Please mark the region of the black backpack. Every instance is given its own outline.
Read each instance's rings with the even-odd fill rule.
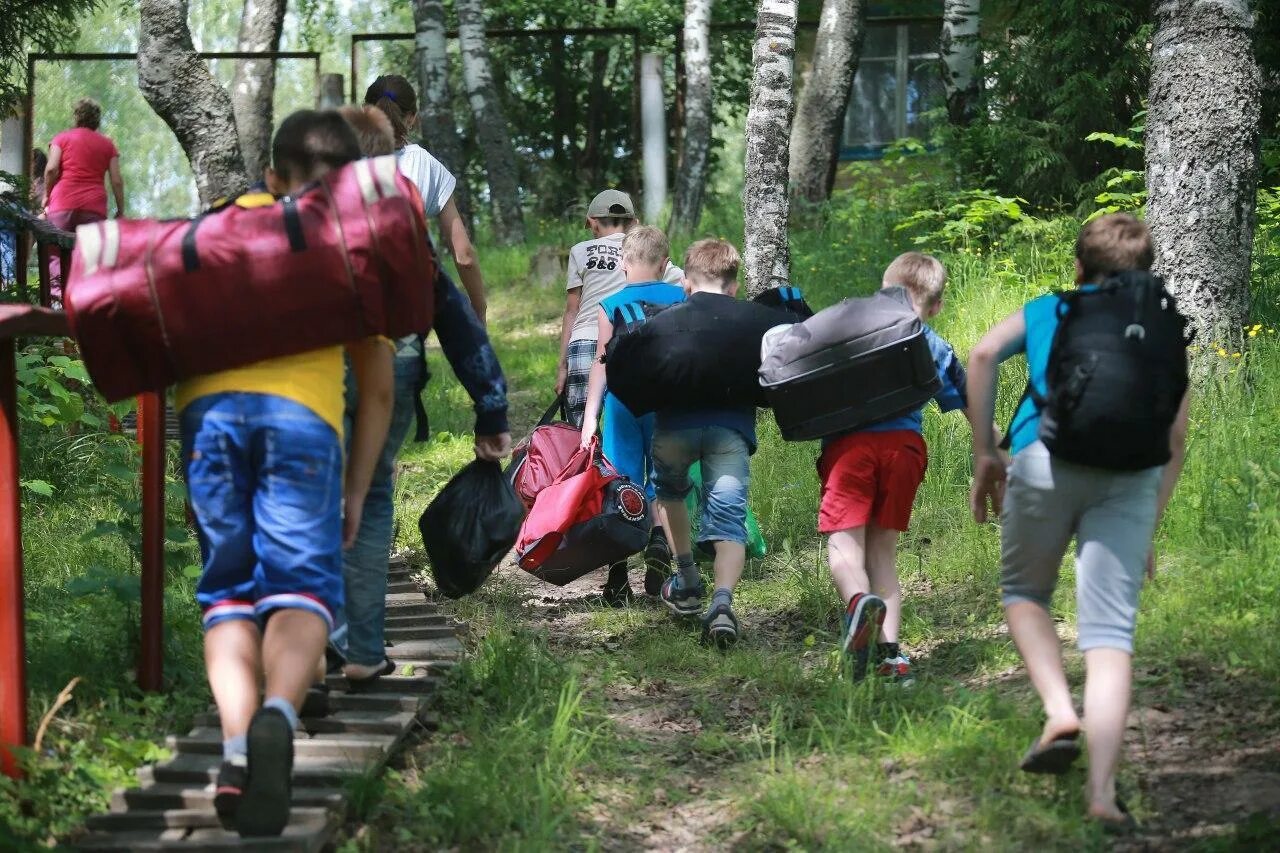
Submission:
[[[1047,394],[1041,396],[1029,383],[1024,394],[1040,412],[1039,438],[1054,456],[1076,464],[1118,471],[1134,471],[1162,465],[1170,460],[1170,431],[1189,383],[1186,350],[1189,340],[1186,321],[1159,277],[1143,271],[1128,271],[1112,275],[1098,286],[1059,294],[1057,330],[1053,339],[1046,372]]]

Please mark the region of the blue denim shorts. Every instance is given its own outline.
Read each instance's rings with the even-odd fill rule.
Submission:
[[[701,461],[703,484],[701,525],[698,544],[705,549],[708,544],[721,541],[745,544],[747,540],[746,527],[750,448],[745,438],[736,430],[718,426],[708,426],[677,430],[656,429],[653,440],[653,453],[657,499],[664,501],[683,500],[694,487],[688,471],[694,462]]]
[[[275,395],[251,393],[218,393],[196,399],[181,412],[182,455],[204,566],[196,591],[205,629],[232,618],[262,622],[275,609],[304,609],[323,617],[332,629],[333,615],[343,604],[341,504],[343,456],[336,431],[305,406]]]

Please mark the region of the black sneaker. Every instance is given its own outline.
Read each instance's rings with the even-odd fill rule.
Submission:
[[[214,806],[218,818],[223,828],[230,831],[235,828],[237,812],[240,804],[247,777],[247,759],[241,756],[231,760],[224,760],[220,767],[215,787]]]
[[[237,816],[237,829],[240,837],[273,837],[281,835],[289,820],[291,797],[291,779],[293,760],[293,732],[285,715],[275,708],[260,708],[254,716],[248,731],[248,757],[247,778]]]
[[[635,595],[628,582],[618,588],[607,586],[602,590],[602,599],[607,606],[614,608],[622,608],[627,606],[635,601]]]
[[[703,629],[702,638],[704,643],[712,643],[721,649],[726,649],[736,643],[739,638],[740,630],[740,624],[730,605],[722,604],[715,604],[703,618]]]
[[[658,596],[666,579],[671,574],[672,554],[665,535],[654,535],[651,539],[643,554],[646,569],[644,583],[645,593],[651,596]]]
[[[299,718],[310,719],[327,717],[330,713],[330,687],[325,683],[319,682],[314,684],[307,690],[302,707],[299,712]]]

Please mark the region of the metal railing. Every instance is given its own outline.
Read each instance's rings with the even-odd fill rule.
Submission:
[[[35,239],[40,271],[42,305],[0,303],[0,771],[10,776],[19,776],[21,768],[12,748],[28,744],[27,691],[19,446],[16,369],[17,338],[24,337],[66,337],[71,333],[65,313],[47,307],[48,262],[55,250],[62,254],[64,274],[70,268],[69,259],[73,236],[39,220],[27,218],[18,221]],[[163,681],[164,514],[166,442],[163,393],[151,392],[139,395],[137,439],[141,446],[141,569],[140,646],[136,683],[145,691],[160,691]],[[25,251],[19,269],[19,285],[25,289]],[[19,246],[26,244],[26,235],[19,232]]]

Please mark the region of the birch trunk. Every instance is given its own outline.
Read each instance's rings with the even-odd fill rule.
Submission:
[[[470,105],[474,116],[479,144],[485,161],[492,207],[494,234],[499,243],[508,245],[523,242],[525,238],[523,217],[519,195],[518,171],[514,151],[494,80],[484,29],[483,6],[481,0],[457,0],[455,6],[458,17],[458,28],[464,80]]]
[[[469,230],[473,232],[473,208],[465,173],[466,161],[455,118],[446,38],[447,24],[442,0],[414,0],[413,7],[416,33],[415,52],[420,98],[419,127],[428,150],[441,161],[457,180],[454,201]]]
[[[1156,271],[1163,275],[1198,332],[1199,340],[1207,346],[1238,339],[1248,317],[1250,265],[1256,215],[1255,206],[1259,164],[1260,77],[1252,46],[1253,18],[1246,0],[1161,0],[1156,4],[1146,136],[1147,217],[1156,250]]]
[[[231,99],[242,152],[247,173],[254,178],[261,176],[270,160],[270,147],[273,128],[273,104],[276,69],[274,60],[237,60],[231,87]],[[279,51],[287,0],[245,0],[236,50],[243,52]]]
[[[685,17],[683,27],[683,41],[685,84],[683,141],[676,178],[674,200],[669,230],[681,233],[691,233],[699,223],[706,184],[713,123],[713,96],[710,57],[710,22],[714,0],[685,0]]]
[[[817,205],[830,197],[845,116],[865,34],[866,3],[862,0],[825,0],[821,12],[811,73],[803,89],[790,138],[790,175],[792,196]]]
[[[793,85],[797,0],[759,0],[746,138],[744,202],[744,239],[747,294],[751,296],[789,281],[788,209],[788,175],[791,114],[794,100]]]
[[[187,22],[188,0],[140,0],[140,28],[138,58],[139,88],[151,107],[173,131],[189,160],[195,175],[200,202],[207,207],[219,198],[238,193],[247,187],[249,182],[238,140],[230,96],[212,75],[206,63],[195,52]]]
[[[979,92],[979,79],[977,73],[977,64],[979,48],[978,40],[980,21],[980,0],[945,0],[940,45],[943,68],[943,79],[949,119],[953,125],[966,125],[974,118]]]

